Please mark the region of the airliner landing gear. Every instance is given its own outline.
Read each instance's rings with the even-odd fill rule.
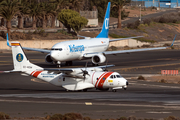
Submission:
[[[57,67],[60,68],[61,66],[61,62],[59,61],[57,61]]]
[[[92,63],[93,66],[98,66],[98,64],[96,64]]]
[[[72,61],[66,61],[66,64],[64,65],[68,66],[72,66]]]

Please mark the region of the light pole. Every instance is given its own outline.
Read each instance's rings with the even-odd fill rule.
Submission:
[[[139,21],[141,22],[141,4],[139,5],[140,7],[140,17]]]

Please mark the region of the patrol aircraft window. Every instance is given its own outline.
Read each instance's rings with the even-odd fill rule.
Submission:
[[[113,79],[114,78],[112,74],[111,76],[109,77]]]
[[[116,75],[117,78],[121,78],[121,76],[120,75]]]
[[[114,78],[116,78],[116,75],[114,75]]]

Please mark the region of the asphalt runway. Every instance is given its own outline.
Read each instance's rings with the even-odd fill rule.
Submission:
[[[20,73],[0,74],[0,111],[4,112],[8,114],[12,117],[43,117],[57,113],[63,113],[76,112],[81,113],[84,117],[88,116],[92,118],[119,118],[122,116],[135,116],[139,118],[164,118],[171,115],[178,117],[180,117],[179,111],[180,111],[180,84],[169,84],[161,83],[149,82],[133,79],[130,78],[139,76],[137,75],[152,74],[159,74],[161,69],[180,69],[180,50],[161,50],[159,51],[154,51],[142,52],[127,54],[120,54],[116,56],[111,55],[107,56],[108,60],[108,64],[112,64],[116,65],[115,67],[108,69],[120,72],[122,76],[128,80],[130,84],[127,90],[119,90],[115,93],[110,91],[100,91],[92,89],[87,92],[67,92],[65,89],[51,85],[47,83],[41,82],[33,82],[34,77],[25,76],[21,76]],[[31,62],[46,68],[52,68],[57,66],[55,65],[50,65],[44,62],[44,58],[46,54],[39,53],[35,52],[30,52],[26,51],[27,56]],[[3,53],[0,53],[0,71],[9,70],[13,69],[12,62],[12,57],[11,52],[7,52]],[[82,67],[86,65],[86,61],[75,61],[73,67]],[[88,60],[88,66],[91,66],[90,60]],[[66,67],[63,63],[62,67]]]

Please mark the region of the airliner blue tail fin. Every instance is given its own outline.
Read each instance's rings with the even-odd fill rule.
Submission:
[[[95,38],[108,38],[109,27],[109,23],[110,11],[111,2],[108,2],[108,4],[105,16],[102,29],[98,36]]]

